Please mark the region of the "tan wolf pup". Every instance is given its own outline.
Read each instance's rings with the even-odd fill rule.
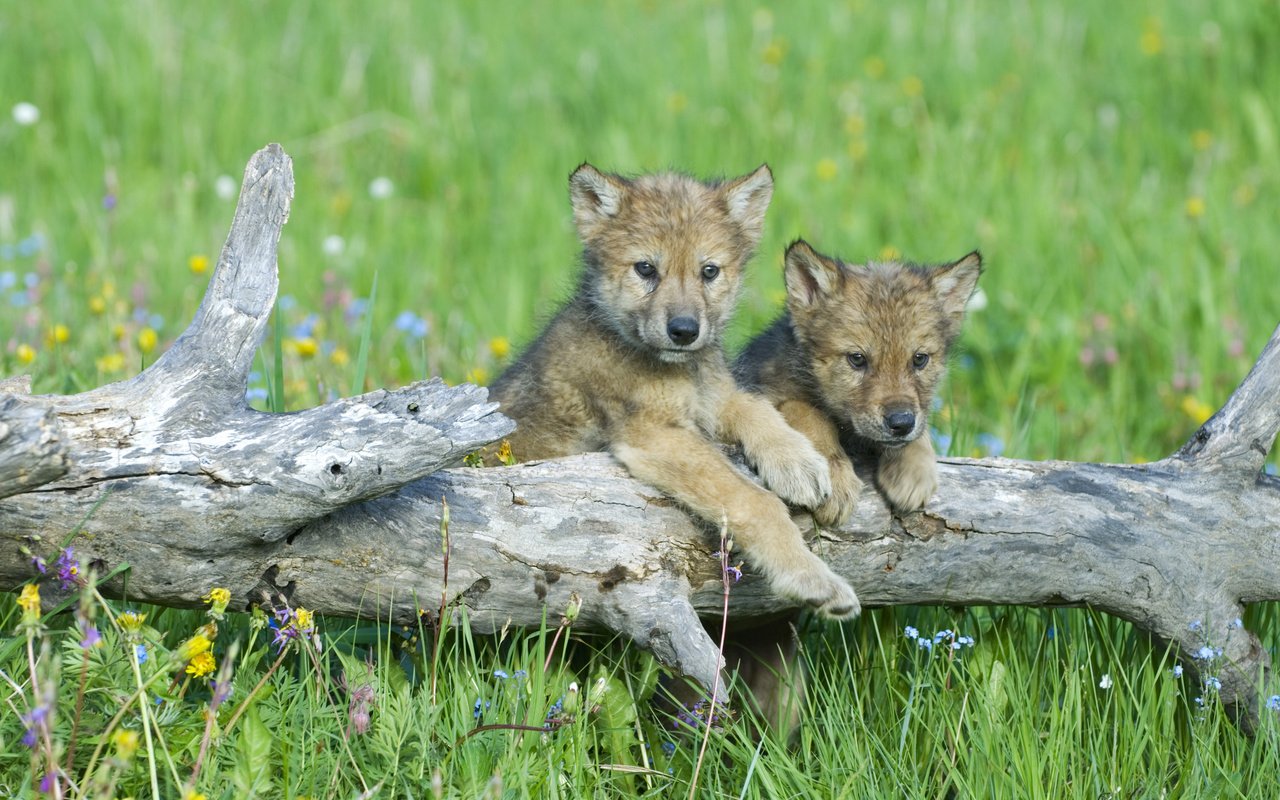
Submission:
[[[806,547],[782,500],[812,508],[825,501],[830,491],[827,459],[787,424],[770,402],[737,388],[721,346],[724,329],[737,301],[744,267],[760,238],[774,183],[767,165],[732,181],[706,183],[673,172],[626,179],[583,164],[570,177],[571,202],[585,262],[576,292],[527,350],[494,383],[490,394],[519,425],[509,444],[515,457],[524,461],[591,451],[610,451],[635,477],[670,495],[699,517],[719,527],[723,517],[735,542],[778,594],[808,604],[833,617],[847,617],[861,610],[854,590]],[[738,443],[774,496],[738,473],[716,444],[720,441]]]
[[[784,273],[787,291],[787,312],[746,347],[734,365],[740,384],[769,398],[793,427],[805,434],[828,460],[834,489],[828,499],[815,508],[815,518],[823,525],[841,524],[854,511],[862,486],[847,452],[878,454],[875,481],[888,500],[898,510],[920,509],[937,489],[936,461],[926,421],[937,385],[944,375],[947,353],[960,332],[966,306],[982,270],[981,255],[975,251],[954,262],[932,267],[894,261],[853,265],[819,254],[804,240],[796,240],[786,252]]]

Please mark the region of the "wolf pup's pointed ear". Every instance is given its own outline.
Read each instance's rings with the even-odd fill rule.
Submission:
[[[739,224],[750,238],[753,246],[758,242],[762,234],[765,215],[771,200],[773,189],[773,175],[767,164],[763,164],[750,174],[728,181],[721,188],[730,217]]]
[[[932,282],[936,295],[942,303],[945,312],[951,320],[957,334],[968,302],[973,293],[982,270],[982,257],[978,251],[973,251],[957,261],[937,267],[932,275]]]
[[[570,193],[575,222],[580,234],[584,234],[600,223],[616,215],[620,210],[627,188],[625,180],[617,176],[602,172],[588,163],[583,163],[570,176]]]
[[[842,271],[839,262],[818,253],[804,240],[798,239],[788,247],[785,257],[784,276],[788,298],[788,306],[795,312],[800,312],[833,295],[838,289],[843,279]]]

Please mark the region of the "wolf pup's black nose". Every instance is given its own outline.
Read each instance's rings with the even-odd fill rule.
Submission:
[[[671,319],[668,323],[667,329],[669,337],[675,344],[682,346],[690,344],[697,339],[699,332],[699,323],[695,318],[687,316],[679,316]]]
[[[909,411],[894,411],[885,415],[884,420],[885,426],[892,436],[901,438],[907,435],[914,429],[916,420],[914,412]]]

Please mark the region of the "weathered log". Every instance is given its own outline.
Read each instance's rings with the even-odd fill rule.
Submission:
[[[129,564],[129,597],[167,605],[194,605],[209,586],[227,586],[241,605],[259,601],[263,589],[323,613],[409,621],[439,604],[443,592],[481,633],[556,618],[577,595],[583,605],[576,625],[626,633],[670,667],[711,685],[721,661],[698,619],[718,616],[722,601],[716,535],[600,453],[498,469],[440,468],[512,430],[477,387],[446,388],[436,380],[283,415],[255,413],[243,401],[250,366],[277,289],[275,247],[293,194],[290,160],[274,145],[251,160],[232,230],[203,304],[189,329],[162,358],[134,379],[75,396],[10,397],[2,408],[49,413],[67,456],[66,473],[0,501],[0,575],[12,586],[33,576],[28,551],[50,555],[71,533],[81,558],[109,567]],[[1232,399],[1175,456],[1143,466],[944,458],[938,493],[924,511],[895,517],[869,487],[854,518],[840,530],[815,530],[807,513],[796,516],[814,548],[855,585],[865,606],[928,604],[1087,605],[1117,615],[1173,646],[1194,667],[1202,646],[1223,650],[1213,666],[1224,700],[1247,724],[1257,712],[1257,690],[1270,658],[1255,635],[1238,624],[1243,603],[1280,599],[1280,480],[1260,473],[1280,423],[1280,333],[1280,327]],[[731,591],[730,617],[744,622],[778,614],[784,605],[750,574]],[[442,499],[450,506],[449,573],[445,574],[441,531]],[[0,464],[12,446],[0,437]]]

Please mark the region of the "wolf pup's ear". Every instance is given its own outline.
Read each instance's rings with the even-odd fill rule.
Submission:
[[[959,260],[936,268],[932,274],[932,284],[936,295],[941,302],[952,326],[953,334],[958,333],[967,304],[974,291],[982,269],[982,257],[978,251],[973,251]]]
[[[762,234],[764,217],[771,200],[773,189],[773,176],[767,164],[764,164],[748,175],[737,178],[724,184],[721,188],[730,217],[741,226],[750,239],[753,247],[757,244]]]
[[[805,240],[798,239],[789,246],[785,255],[784,278],[787,290],[787,303],[793,313],[802,313],[817,303],[832,296],[839,288],[843,280],[842,270],[839,262],[817,253]]]
[[[575,223],[580,235],[584,235],[596,226],[619,213],[627,188],[627,181],[617,176],[602,172],[588,163],[583,163],[570,176],[570,191]]]

